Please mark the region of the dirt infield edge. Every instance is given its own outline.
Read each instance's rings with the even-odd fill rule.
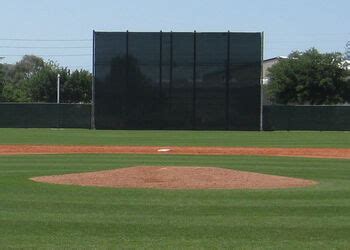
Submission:
[[[317,158],[350,159],[350,149],[324,148],[273,148],[251,147],[187,147],[171,146],[167,147],[155,146],[69,146],[47,145],[0,145],[0,155],[25,155],[48,154],[141,154],[164,155],[241,155],[264,156],[277,156],[294,157]]]

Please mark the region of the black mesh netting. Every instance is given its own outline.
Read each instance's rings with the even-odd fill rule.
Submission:
[[[94,36],[95,47],[94,60],[95,88],[95,121],[97,129],[188,129],[219,130],[223,129],[242,130],[259,130],[260,124],[260,80],[261,72],[262,42],[261,33],[183,33],[175,32],[145,33],[123,32],[96,32]]]
[[[331,131],[350,131],[350,106],[295,106],[273,105],[268,106],[264,106],[264,130],[308,130]]]

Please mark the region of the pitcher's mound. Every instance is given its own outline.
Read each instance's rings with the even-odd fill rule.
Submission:
[[[94,172],[41,177],[32,178],[33,181],[57,184],[104,187],[125,188],[146,188],[169,189],[266,189],[283,188],[304,187],[317,184],[317,182],[301,179],[254,173],[238,171],[220,168],[202,167],[132,167],[106,171]]]

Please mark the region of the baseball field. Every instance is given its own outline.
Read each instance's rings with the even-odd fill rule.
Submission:
[[[162,131],[108,131],[33,129],[0,129],[0,249],[136,249],[350,249],[350,132],[224,132]],[[122,186],[118,187],[66,183],[62,185],[36,181],[39,177],[66,176],[75,177],[90,175],[90,181],[100,177],[91,174],[130,169],[135,167],[152,168],[157,171],[162,170],[186,169],[193,171],[199,169],[209,170],[218,168],[222,171],[234,170],[240,173],[251,173],[258,177],[270,176],[306,181],[312,184],[298,187],[291,186],[258,188],[254,185],[230,188],[180,188],[163,188],[159,186],[141,187]],[[175,178],[185,180],[173,175],[169,181]],[[195,179],[196,175],[186,180]]]

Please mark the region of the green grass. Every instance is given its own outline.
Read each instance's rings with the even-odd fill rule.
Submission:
[[[216,156],[116,155],[37,155],[35,156],[0,156],[0,249],[136,249],[346,249],[350,248],[350,160],[292,158],[282,157]],[[153,190],[100,188],[54,185],[31,182],[29,177],[112,169],[139,165],[213,166],[315,180],[321,183],[315,187],[277,190]],[[129,145],[242,146],[277,147],[317,147],[350,148],[350,132],[229,132],[153,131],[99,131],[77,130],[23,129],[0,129],[0,144],[51,144],[74,145]]]
[[[103,131],[75,130],[71,129],[65,130],[39,129],[0,129],[0,144],[50,144],[73,145],[144,145],[167,146],[247,146],[270,147],[323,147],[350,148],[350,132],[236,132],[180,131]]]
[[[293,159],[281,157],[211,156],[157,156],[135,155],[60,155],[56,156],[0,156],[0,248],[41,249],[133,249],[137,248],[148,249],[253,249],[350,249],[350,165],[348,160]],[[227,190],[177,191],[155,190],[120,189],[51,185],[31,182],[28,177],[110,169],[136,165],[216,166],[272,174],[312,179],[321,182],[318,186],[303,188],[280,190]]]

